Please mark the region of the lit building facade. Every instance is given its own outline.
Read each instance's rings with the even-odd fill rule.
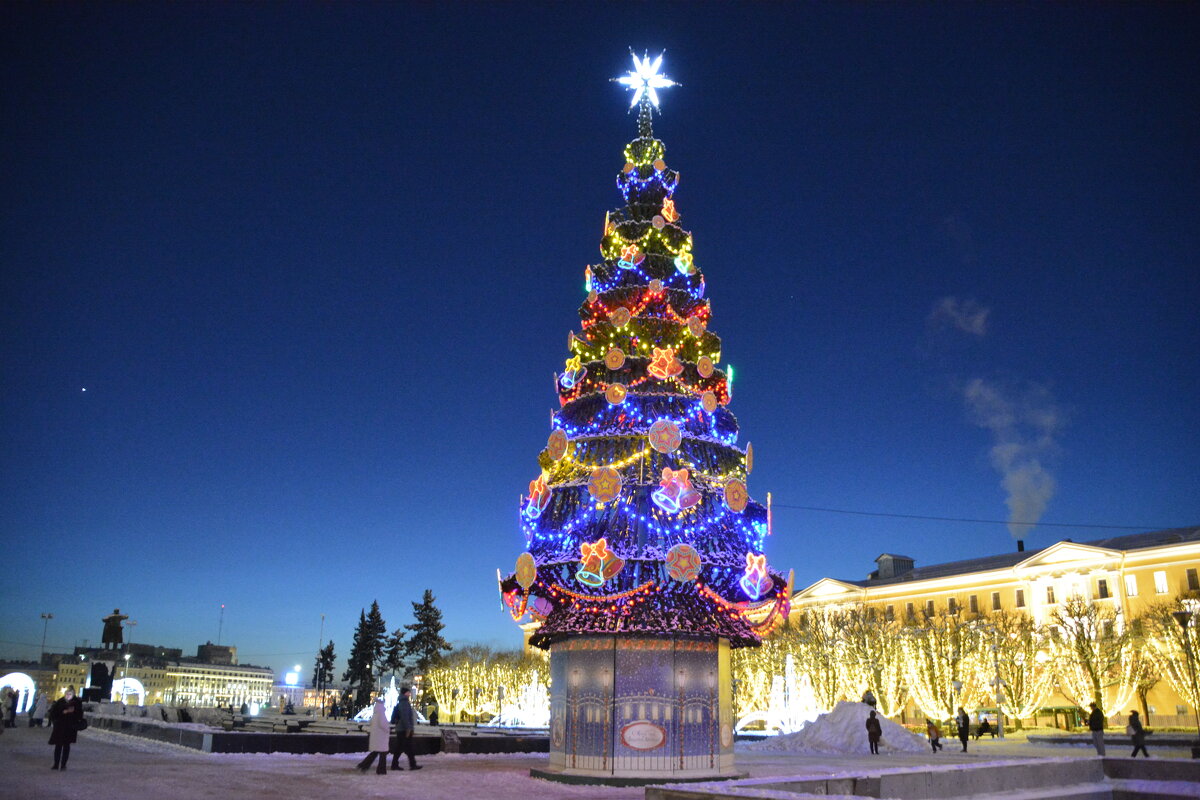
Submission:
[[[61,659],[54,674],[52,693],[57,698],[69,686],[79,690],[88,686],[95,662],[100,661],[106,664],[117,688],[113,693],[118,695],[121,686],[140,689],[140,695],[132,693],[125,695],[126,702],[137,704],[162,703],[168,705],[195,707],[232,706],[239,707],[242,703],[262,705],[271,702],[274,673],[271,669],[257,666],[206,662],[196,658],[163,658],[155,656],[128,654],[112,650],[86,650]]]
[[[949,612],[970,619],[1001,611],[1020,612],[1053,631],[1056,610],[1075,596],[1115,612],[1118,626],[1128,624],[1154,605],[1190,595],[1200,597],[1200,526],[1113,537],[1085,542],[1061,541],[1033,552],[1024,550],[944,564],[917,566],[908,556],[886,553],[876,559],[877,568],[864,580],[823,578],[794,594],[790,619],[797,622],[806,611],[865,605],[882,613],[885,619],[900,621]],[[1185,716],[1192,712],[1166,682],[1160,682],[1147,694],[1147,708],[1158,715]],[[1048,705],[1067,703],[1062,697],[1052,697]]]

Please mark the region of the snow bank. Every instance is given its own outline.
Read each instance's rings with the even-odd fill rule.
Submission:
[[[781,751],[805,754],[846,754],[869,752],[865,723],[871,709],[867,704],[842,701],[830,712],[822,715],[796,732],[770,738],[748,746],[749,751]],[[915,753],[925,751],[930,747],[925,739],[877,713],[882,729],[880,753]]]

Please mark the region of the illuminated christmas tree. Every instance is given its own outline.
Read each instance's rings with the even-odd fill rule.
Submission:
[[[738,423],[728,408],[732,393],[732,368],[720,369],[721,341],[709,328],[713,310],[674,196],[680,176],[665,163],[663,142],[654,138],[651,125],[658,90],[674,83],[657,72],[662,61],[634,56],[635,70],[620,81],[635,91],[639,136],[625,147],[625,163],[616,180],[626,205],[605,215],[600,262],[586,267],[581,329],[568,336],[569,358],[554,380],[561,408],[552,415],[551,432],[520,512],[527,548],[500,590],[516,621],[528,614],[539,623],[530,643],[551,650],[552,700],[551,771],[583,774],[720,775],[733,769],[728,648],[754,645],[787,615],[791,583],[768,569],[763,551],[769,528],[768,509],[748,497],[747,478],[753,467],[753,447],[738,448]],[[653,710],[637,709],[637,698],[652,698]]]

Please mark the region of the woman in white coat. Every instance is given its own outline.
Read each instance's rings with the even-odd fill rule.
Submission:
[[[383,698],[378,698],[375,703],[369,728],[369,753],[357,766],[358,770],[365,773],[373,762],[378,756],[379,762],[375,773],[382,775],[387,773],[387,762],[390,743],[390,725]]]

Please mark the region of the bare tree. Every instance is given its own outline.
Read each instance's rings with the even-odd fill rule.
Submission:
[[[1185,631],[1171,614],[1182,611],[1195,614],[1197,600],[1182,596],[1172,602],[1158,603],[1147,608],[1139,621],[1147,646],[1143,650],[1148,656],[1154,668],[1168,683],[1184,702],[1196,709],[1200,703],[1200,699],[1192,682],[1188,664],[1188,647],[1194,657],[1200,657],[1200,631],[1197,627],[1200,618],[1194,618]]]
[[[985,624],[995,632],[991,645],[995,647],[995,665],[998,669],[1002,695],[1001,710],[1020,730],[1023,719],[1034,715],[1054,689],[1055,675],[1052,658],[1045,649],[1045,632],[1027,615],[1021,612],[999,611],[985,617]]]
[[[1055,610],[1051,618],[1058,632],[1052,639],[1059,689],[1067,699],[1081,707],[1094,702],[1110,716],[1126,705],[1136,689],[1145,661],[1136,657],[1134,638],[1115,609],[1095,603],[1079,596],[1071,596]]]
[[[901,626],[896,621],[888,620],[880,607],[859,605],[847,610],[842,619],[842,646],[837,649],[843,661],[843,673],[847,676],[846,693],[853,698],[860,697],[869,687],[876,698],[878,711],[887,717],[896,716],[904,708],[908,695],[904,672],[904,655],[899,634]]]
[[[971,707],[987,695],[990,658],[985,658],[986,638],[977,625],[962,619],[958,613],[943,613],[931,615],[922,613],[904,628],[901,639],[904,647],[905,674],[912,698],[925,714],[940,721],[952,718],[958,706]]]

